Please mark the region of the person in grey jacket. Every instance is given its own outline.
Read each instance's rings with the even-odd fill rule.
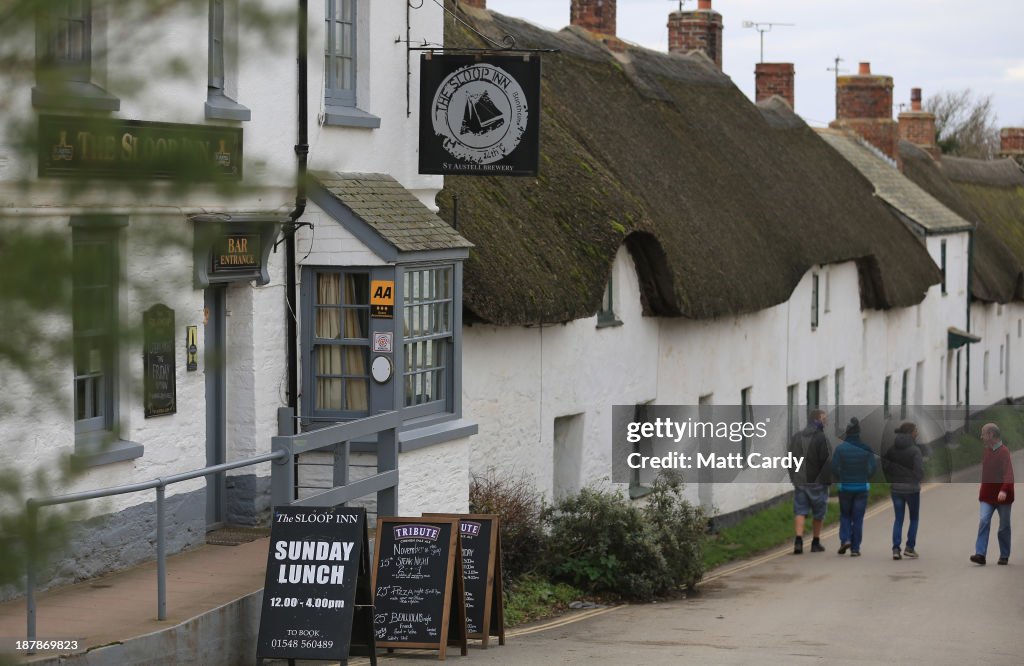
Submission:
[[[900,560],[904,556],[910,558],[917,558],[918,554],[915,549],[919,520],[921,482],[924,476],[922,455],[916,443],[918,432],[914,422],[905,422],[896,429],[896,436],[893,444],[883,456],[882,464],[886,479],[891,485],[891,497],[895,514],[892,536],[892,555],[894,560]],[[907,535],[906,546],[901,556],[901,546],[903,526],[906,509],[909,509],[910,520]]]

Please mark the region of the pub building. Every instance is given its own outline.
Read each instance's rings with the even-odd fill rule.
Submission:
[[[408,154],[417,139],[416,81],[405,84],[405,46],[395,47],[393,35],[410,27],[432,43],[442,41],[443,10],[430,2],[408,16],[403,3],[376,5],[371,16],[366,0],[226,2],[168,13],[143,2],[117,15],[106,2],[50,3],[6,37],[1,49],[26,67],[4,72],[3,132],[0,136],[0,221],[7,250],[24,247],[24,266],[54,266],[45,285],[56,295],[66,288],[65,325],[56,325],[42,303],[28,301],[17,331],[25,357],[4,362],[5,409],[0,419],[0,441],[16,466],[48,471],[48,486],[35,497],[139,483],[270,452],[271,437],[398,409],[402,414],[400,510],[466,511],[468,445],[477,425],[461,419],[461,279],[470,244],[433,212],[442,177],[419,175]],[[36,585],[40,588],[68,583],[154,559],[149,536],[157,517],[150,491],[78,504],[89,529],[77,529]],[[269,524],[270,463],[166,487],[168,554],[196,546],[221,527]],[[325,483],[314,463],[296,468],[300,496]],[[354,462],[373,457],[373,435],[352,444]],[[54,262],[26,254],[40,243],[58,250]],[[68,455],[79,473],[65,482],[57,472]],[[268,12],[282,20],[261,23],[243,12]],[[13,588],[0,590],[0,600],[21,594]]]

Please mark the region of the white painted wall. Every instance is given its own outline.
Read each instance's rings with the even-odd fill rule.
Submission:
[[[611,406],[652,402],[659,405],[696,405],[703,396],[715,405],[740,405],[742,390],[750,386],[753,405],[786,405],[788,386],[796,384],[801,425],[806,414],[806,382],[820,380],[822,404],[835,406],[835,371],[843,369],[842,402],[854,405],[882,405],[886,375],[892,377],[891,403],[898,408],[903,370],[909,370],[908,402],[914,402],[917,372],[925,373],[920,393],[924,405],[938,402],[941,351],[945,349],[947,326],[964,324],[965,261],[955,262],[966,242],[962,235],[949,241],[949,295],[942,298],[936,285],[919,306],[887,311],[861,311],[857,268],[853,262],[817,267],[805,274],[787,302],[753,314],[702,321],[642,317],[639,286],[630,254],[621,247],[614,262],[615,310],[623,326],[597,329],[595,317],[552,326],[503,328],[477,324],[464,329],[464,414],[481,425],[470,458],[473,474],[489,471],[530,476],[545,495],[551,498],[557,483],[554,463],[555,419],[582,414],[583,449],[580,479],[583,484],[605,482],[611,471]],[[710,493],[690,487],[688,497],[703,500],[725,514],[787,491],[788,484],[733,484],[717,484]],[[812,275],[819,276],[819,326],[811,328]]]

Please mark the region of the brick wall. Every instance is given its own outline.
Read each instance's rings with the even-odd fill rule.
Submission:
[[[616,0],[572,0],[570,12],[570,24],[581,27],[593,32],[608,35],[616,35]]]
[[[722,64],[722,38],[723,22],[722,15],[711,9],[711,1],[701,2],[697,11],[671,12],[668,19],[668,52],[683,53],[695,50],[703,51],[721,70]]]
[[[793,63],[758,63],[755,67],[755,75],[756,101],[759,102],[772,96],[779,96],[786,100],[790,107],[794,109],[794,92],[795,72]]]

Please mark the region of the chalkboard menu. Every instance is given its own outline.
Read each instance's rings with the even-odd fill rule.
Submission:
[[[174,328],[174,311],[163,304],[156,304],[143,313],[144,400],[144,414],[146,418],[176,413],[176,382]]]
[[[465,611],[462,570],[461,545],[458,518],[434,517],[406,518],[388,517],[378,519],[378,530],[375,546],[373,587],[374,593],[374,627],[377,646],[389,648],[420,648],[439,649],[439,659],[445,659],[447,644],[460,645],[462,656],[467,653]]]
[[[500,645],[505,645],[499,516],[494,514],[424,514],[459,518],[462,555],[468,638],[482,639],[482,648],[487,648],[490,636],[498,636]]]
[[[274,511],[257,648],[258,658],[348,660],[353,643],[366,643],[372,662],[376,663],[373,639],[365,508],[278,507]]]

